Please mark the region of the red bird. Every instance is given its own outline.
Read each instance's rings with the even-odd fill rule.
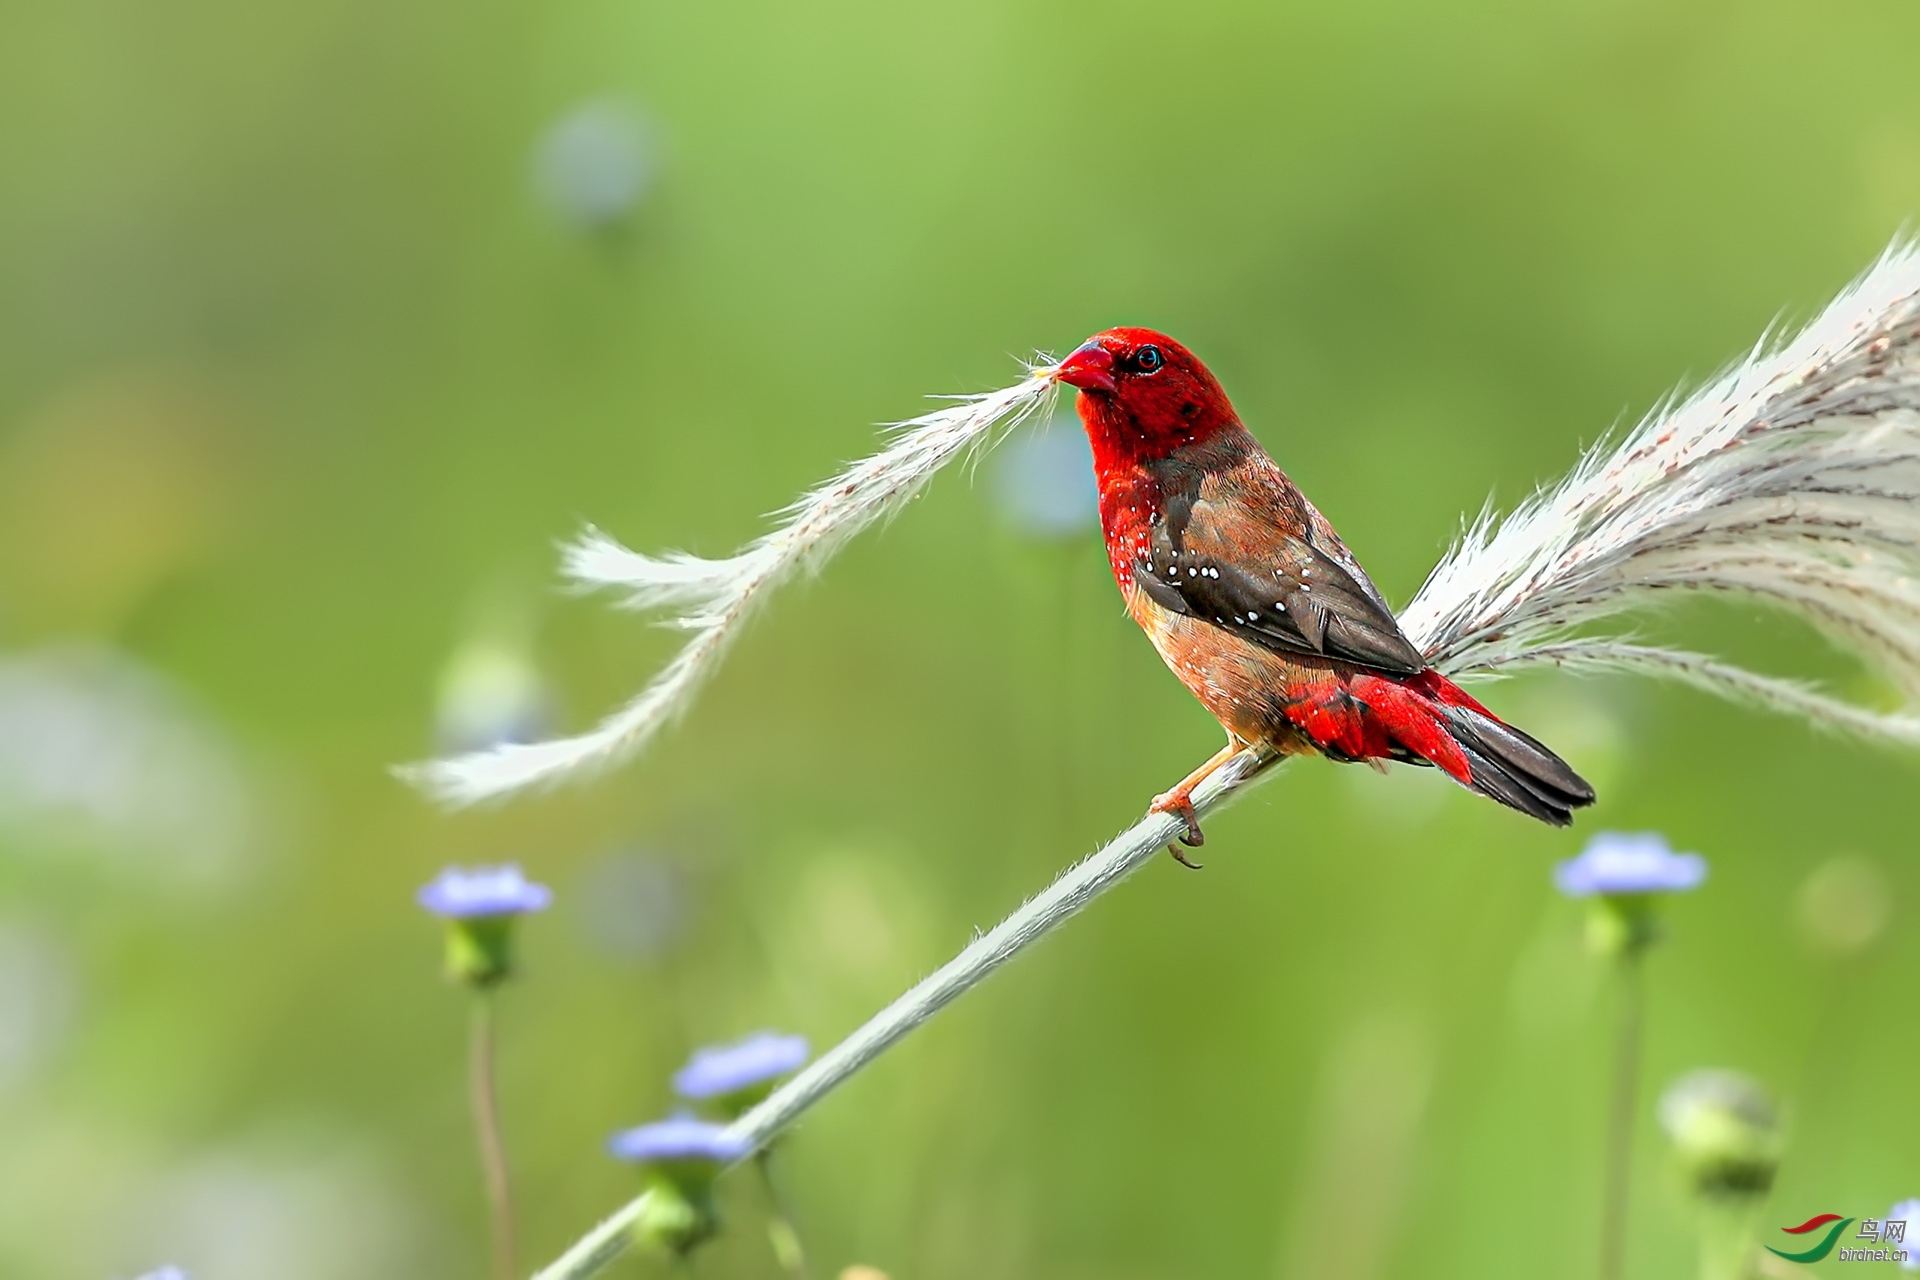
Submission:
[[[1129,610],[1167,664],[1227,731],[1227,746],[1152,806],[1184,817],[1188,846],[1202,843],[1190,796],[1200,781],[1245,746],[1264,744],[1283,754],[1317,753],[1339,762],[1394,760],[1437,767],[1466,788],[1559,827],[1596,798],[1592,787],[1543,744],[1505,723],[1435,670],[1403,634],[1386,602],[1336,532],[1244,427],[1217,380],[1190,351],[1146,328],[1116,328],[1097,335],[1067,356],[1055,376],[1078,389],[1077,407],[1092,446],[1102,526],[1111,567]]]

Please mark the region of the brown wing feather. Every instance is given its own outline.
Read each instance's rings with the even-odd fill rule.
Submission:
[[[1218,471],[1176,456],[1161,469],[1162,514],[1149,531],[1147,555],[1132,565],[1136,583],[1157,603],[1273,649],[1333,658],[1397,675],[1412,675],[1426,668],[1423,657],[1402,632],[1380,594],[1332,530],[1280,470],[1256,446],[1243,462]]]

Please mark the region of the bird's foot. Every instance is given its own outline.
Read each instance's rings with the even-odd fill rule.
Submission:
[[[1185,829],[1179,838],[1181,843],[1189,847],[1200,847],[1204,842],[1204,834],[1200,828],[1188,788],[1182,787],[1156,797],[1148,811],[1173,814],[1183,821]],[[1198,870],[1203,866],[1186,857],[1177,845],[1168,845],[1168,851],[1181,865]]]
[[[1204,834],[1199,826],[1189,788],[1177,788],[1155,798],[1149,808],[1149,812],[1173,814],[1181,819],[1185,827],[1180,841],[1190,847],[1198,847],[1204,843]]]

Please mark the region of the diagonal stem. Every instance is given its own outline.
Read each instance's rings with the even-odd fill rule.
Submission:
[[[470,1099],[475,1121],[479,1154],[491,1221],[493,1268],[497,1280],[511,1280],[518,1274],[512,1193],[499,1115],[495,1074],[494,995],[484,987],[475,994],[471,1024],[470,1049]]]
[[[733,1125],[731,1132],[750,1141],[757,1150],[814,1105],[884,1053],[892,1045],[984,980],[987,976],[1151,860],[1185,831],[1185,822],[1171,814],[1151,813],[1098,851],[1067,870],[1053,884],[1020,907],[810,1065]],[[633,1225],[646,1200],[642,1195],[593,1228],[556,1261],[537,1274],[535,1280],[579,1280],[597,1273],[626,1249]],[[1218,808],[1282,758],[1259,746],[1244,749],[1197,787],[1192,797],[1196,816]]]
[[[1641,947],[1629,946],[1621,953],[1618,964],[1619,989],[1603,1185],[1603,1200],[1600,1251],[1600,1280],[1620,1280],[1624,1267],[1633,1138],[1636,1115],[1643,1009]]]

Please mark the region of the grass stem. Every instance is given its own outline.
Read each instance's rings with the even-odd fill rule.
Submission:
[[[513,1280],[518,1275],[512,1191],[499,1115],[495,1067],[495,1009],[493,992],[481,989],[475,996],[470,1031],[470,1100],[475,1123],[480,1162],[490,1213],[494,1277],[498,1280]]]
[[[1618,985],[1615,1036],[1606,1141],[1599,1267],[1600,1280],[1620,1280],[1624,1270],[1634,1130],[1636,1118],[1644,1006],[1641,948],[1629,946],[1622,951],[1617,964]]]

